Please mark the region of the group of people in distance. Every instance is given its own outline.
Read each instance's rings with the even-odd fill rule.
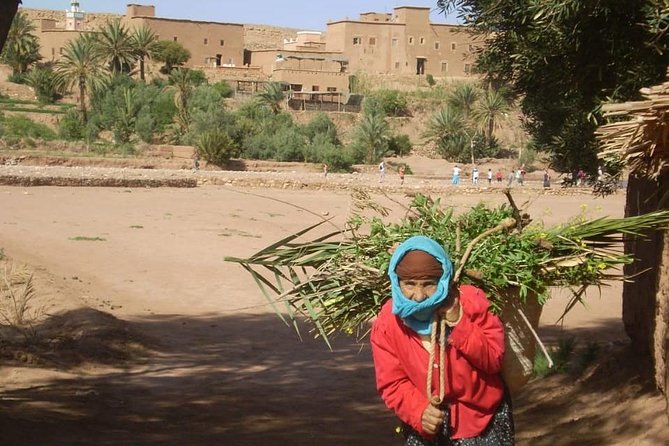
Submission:
[[[509,170],[506,176],[507,179],[506,186],[510,187],[515,183],[521,186],[524,186],[526,172],[524,166]],[[493,182],[501,185],[503,183],[504,175],[501,168],[498,168],[494,174],[492,169],[488,168],[486,175],[486,181],[488,186],[492,186]],[[456,164],[452,169],[451,184],[456,186],[461,184],[462,168]],[[478,186],[480,179],[480,173],[477,167],[473,166],[471,173],[471,181],[473,185]],[[542,183],[544,188],[550,188],[550,175],[547,170],[544,170]]]
[[[515,183],[523,187],[525,181],[525,177],[526,173],[524,165],[518,167],[510,170],[506,176],[506,186],[511,187]],[[486,186],[492,186],[494,182],[499,185],[503,184],[505,176],[502,169],[500,167],[494,173],[492,168],[488,168],[484,179]],[[457,164],[452,168],[451,184],[457,186],[461,184],[462,173],[463,169]],[[481,179],[481,174],[475,165],[471,171],[471,181],[474,186],[479,186]],[[551,188],[551,176],[547,169],[544,169],[542,176],[542,186],[545,188]],[[378,165],[379,179],[379,183],[385,182],[386,168],[386,163],[382,160]],[[406,165],[402,164],[397,169],[400,185],[405,185]],[[575,176],[577,180],[579,186],[585,182],[585,175],[582,169]],[[327,179],[329,171],[327,164],[323,164],[323,176]]]

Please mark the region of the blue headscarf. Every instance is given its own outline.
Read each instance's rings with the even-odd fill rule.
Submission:
[[[409,327],[421,335],[428,335],[431,331],[431,320],[433,312],[447,300],[450,280],[452,275],[452,264],[444,249],[433,239],[423,236],[413,236],[398,246],[391,257],[388,272],[391,283],[392,299],[392,312],[404,320]],[[395,271],[397,266],[406,253],[414,250],[421,250],[433,256],[441,263],[443,272],[439,279],[436,292],[420,303],[407,298],[403,295],[399,283],[399,279]]]

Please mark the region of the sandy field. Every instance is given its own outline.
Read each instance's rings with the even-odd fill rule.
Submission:
[[[0,185],[0,246],[8,258],[34,270],[39,302],[48,304],[49,320],[37,326],[39,337],[18,347],[5,345],[0,371],[0,445],[398,445],[402,442],[394,431],[397,422],[375,393],[372,360],[367,344],[339,336],[331,352],[321,340],[313,340],[304,326],[302,339],[278,318],[250,277],[239,265],[223,261],[224,256],[244,257],[327,216],[340,227],[351,210],[349,190],[307,188],[300,190],[205,184],[194,188],[25,187]],[[516,403],[518,445],[657,445],[669,436],[661,398],[635,375],[619,376],[627,390],[614,389],[605,382],[620,371],[610,362],[590,375],[597,385],[584,390],[571,377],[555,377],[530,385]],[[621,320],[621,287],[617,285],[590,294],[587,308],[578,306],[559,327],[554,324],[568,299],[558,291],[543,312],[541,334],[549,345],[568,335],[600,343],[615,361],[629,363],[629,356],[616,356],[626,341]],[[534,219],[553,225],[582,214],[591,217],[623,215],[624,197],[621,193],[604,199],[585,193],[554,195],[529,187],[514,195]],[[432,194],[461,210],[482,200],[497,204],[506,200],[499,191],[468,191],[445,188]],[[407,202],[402,190],[388,190],[390,199]],[[393,206],[381,187],[373,192],[379,201]]]

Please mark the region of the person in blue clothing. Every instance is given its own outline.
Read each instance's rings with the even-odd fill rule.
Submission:
[[[459,165],[455,165],[453,169],[452,176],[452,184],[455,185],[459,185],[460,183],[460,179],[461,169],[457,166]]]

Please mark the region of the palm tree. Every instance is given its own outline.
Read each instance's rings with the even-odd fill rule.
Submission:
[[[447,99],[448,105],[456,110],[461,115],[463,123],[465,127],[464,131],[469,138],[471,161],[475,165],[474,140],[477,132],[475,128],[475,124],[472,120],[472,112],[480,94],[479,90],[471,83],[466,82],[458,84],[454,90],[449,95]]]
[[[511,107],[511,102],[508,89],[504,88],[496,89],[491,88],[486,90],[479,100],[476,103],[472,112],[472,120],[477,123],[479,127],[484,133],[486,144],[489,147],[492,143],[494,131],[499,127],[499,121],[505,116]]]
[[[369,111],[362,114],[362,118],[354,130],[354,145],[359,147],[365,155],[365,161],[369,164],[375,164],[388,152],[388,145],[391,135],[390,127],[384,118],[384,114],[371,111]]]
[[[108,22],[101,28],[96,40],[95,50],[102,57],[108,65],[112,74],[117,74],[124,71],[129,72],[131,67],[136,59],[136,52],[134,44],[134,40],[125,26],[121,22],[119,18]]]
[[[140,27],[135,29],[131,37],[135,51],[135,55],[139,60],[140,74],[140,78],[143,82],[145,79],[145,59],[153,57],[153,53],[157,39],[155,33],[145,24]]]
[[[451,106],[447,106],[434,113],[431,119],[428,123],[427,128],[423,135],[428,141],[434,142],[442,157],[446,159],[454,159],[458,161],[462,160],[463,154],[470,139],[468,135],[465,131],[466,127],[463,116],[459,110]]]
[[[6,44],[1,56],[2,61],[6,63],[12,67],[13,74],[17,75],[25,73],[30,65],[41,59],[39,52],[39,43],[36,36],[33,34],[35,27],[31,20],[23,13],[19,11],[14,18],[9,31]]]
[[[191,70],[185,69],[173,69],[168,79],[169,84],[166,89],[174,92],[174,102],[177,109],[177,113],[175,117],[175,121],[181,136],[187,132],[190,125],[191,119],[189,107],[189,102],[194,85],[194,81]]]
[[[275,113],[279,113],[281,110],[281,105],[285,98],[285,94],[283,88],[283,84],[278,82],[268,82],[265,86],[263,91],[259,92],[257,95],[258,100],[263,104],[267,106]]]
[[[479,98],[480,94],[479,90],[471,83],[466,82],[457,84],[454,90],[448,95],[447,100],[448,105],[459,111],[465,121],[469,120],[470,116],[475,104]]]
[[[64,88],[71,88],[75,85],[79,87],[80,116],[83,122],[87,121],[86,108],[86,92],[101,88],[105,85],[109,75],[98,52],[94,50],[95,41],[88,35],[84,34],[77,38],[68,42],[64,48],[62,56],[56,64],[56,70],[59,81]]]

